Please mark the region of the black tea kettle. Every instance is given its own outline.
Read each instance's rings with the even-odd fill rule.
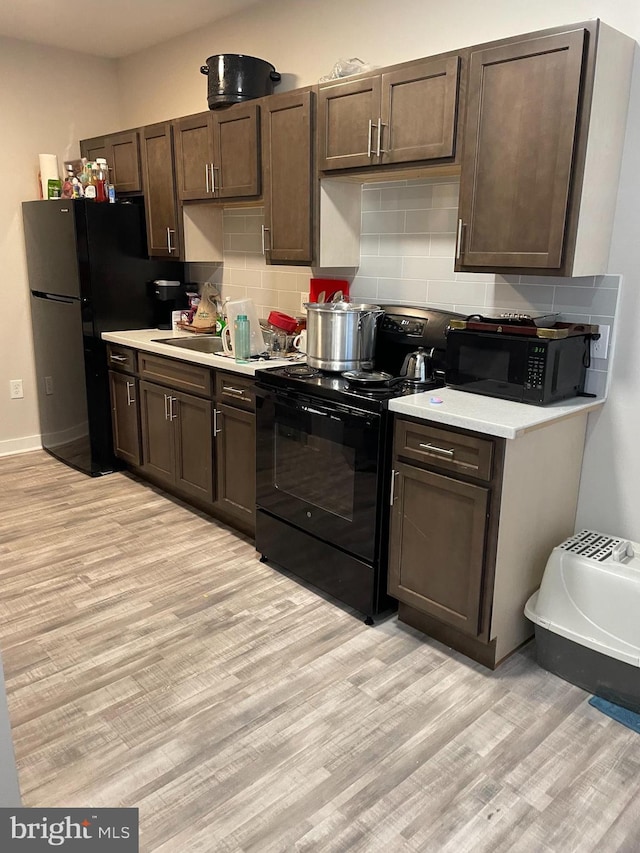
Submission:
[[[432,357],[434,352],[434,347],[427,352],[420,346],[418,350],[407,355],[404,361],[401,371],[401,375],[411,382],[425,382],[430,381],[433,377]]]

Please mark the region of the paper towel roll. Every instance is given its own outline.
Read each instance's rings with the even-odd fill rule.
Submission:
[[[52,179],[59,180],[59,175],[57,155],[53,154],[39,154],[39,162],[42,196],[44,199],[48,199],[48,180]]]

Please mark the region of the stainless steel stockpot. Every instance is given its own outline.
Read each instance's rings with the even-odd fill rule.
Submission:
[[[324,370],[338,372],[361,369],[370,369],[373,365],[377,320],[384,313],[378,305],[341,302],[336,303],[306,303],[307,315],[307,362],[309,366]]]

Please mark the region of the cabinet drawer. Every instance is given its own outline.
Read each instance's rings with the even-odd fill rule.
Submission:
[[[255,407],[254,378],[237,374],[221,372],[216,372],[216,398],[220,403],[224,402],[231,405],[235,405],[239,407],[253,410]]]
[[[107,343],[107,358],[110,369],[131,373],[136,373],[136,351],[130,348],[121,346],[116,344]]]
[[[396,421],[394,444],[394,455],[426,465],[425,466],[487,481],[491,480],[494,449],[494,441],[473,435],[459,433],[422,423],[418,424],[400,419]]]
[[[158,383],[167,384],[174,388],[203,396],[211,397],[212,391],[212,374],[209,368],[202,366],[183,362],[178,360],[141,352],[138,356],[138,366],[141,378],[147,379]]]

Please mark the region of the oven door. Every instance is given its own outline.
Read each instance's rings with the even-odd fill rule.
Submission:
[[[381,415],[289,392],[257,388],[257,463],[256,480],[258,508],[362,559],[373,563],[376,556],[376,512],[381,473],[379,462],[381,435]]]

